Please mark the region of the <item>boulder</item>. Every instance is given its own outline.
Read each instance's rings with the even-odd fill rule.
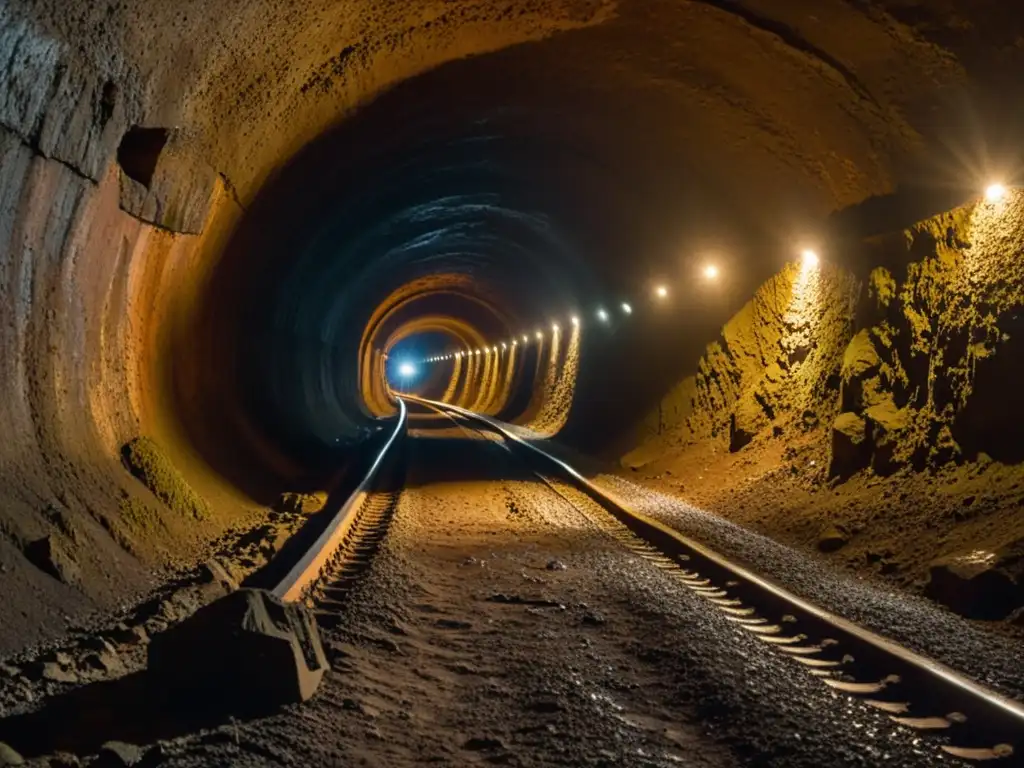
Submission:
[[[285,704],[302,702],[312,696],[328,666],[312,612],[303,605],[283,602],[265,590],[240,589],[200,609],[186,620],[152,639],[149,646],[148,665],[150,673],[165,686],[170,696],[236,713],[259,713],[271,711]]]
[[[935,562],[930,567],[929,580],[925,587],[925,595],[959,614],[971,619],[992,620],[1005,619],[1024,605],[1024,588],[1001,566],[997,553],[972,552],[966,555],[947,558]]]
[[[832,453],[830,469],[830,476],[844,479],[867,467],[871,458],[871,444],[865,419],[854,413],[848,412],[839,415],[833,423],[832,434]]]
[[[322,492],[316,493],[283,493],[274,508],[280,512],[303,514],[312,514],[321,510],[326,502],[326,494]]]
[[[58,536],[52,534],[27,543],[24,548],[24,555],[35,566],[59,581],[68,584],[77,584],[81,578],[79,567]]]
[[[21,755],[5,743],[0,742],[0,766],[17,766],[24,765],[25,761]]]
[[[142,758],[142,749],[135,745],[118,741],[109,741],[102,745],[95,762],[90,764],[95,768],[121,768],[127,766],[136,766]]]
[[[819,551],[826,553],[836,552],[847,544],[849,540],[849,536],[846,532],[834,525],[830,525],[825,527],[819,535],[817,544]]]

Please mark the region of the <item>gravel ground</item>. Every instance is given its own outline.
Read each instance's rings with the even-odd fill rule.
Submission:
[[[858,623],[963,672],[978,681],[1016,698],[1024,698],[1024,651],[1019,640],[989,631],[923,598],[889,590],[883,586],[838,570],[828,564],[675,498],[611,475],[601,475],[595,481],[617,492],[638,511],[648,514],[781,584],[788,589],[828,610]]]

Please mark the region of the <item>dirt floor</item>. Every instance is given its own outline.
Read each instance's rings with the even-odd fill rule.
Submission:
[[[352,765],[399,766],[429,762],[441,765],[810,766],[938,765],[947,762],[915,733],[893,725],[883,715],[826,688],[802,668],[725,619],[651,563],[625,549],[591,523],[579,498],[559,496],[525,470],[495,439],[453,430],[411,440],[407,480],[380,552],[340,610],[338,627],[322,631],[332,668],[313,701],[265,718],[176,725],[138,717],[142,703],[131,700],[133,663],[87,685],[49,683],[51,690],[25,679],[26,664],[12,666],[23,690],[39,691],[36,701],[4,696],[0,736],[38,765],[77,765],[70,756],[52,763],[57,749],[92,756],[110,739],[134,743],[146,754],[142,764],[176,766]],[[67,659],[55,658],[49,671],[55,674]],[[113,705],[109,685],[120,686]]]
[[[919,471],[906,470],[885,478],[866,470],[844,481],[828,477],[829,451],[827,430],[805,432],[794,430],[784,436],[762,436],[740,451],[732,454],[725,439],[649,452],[647,463],[618,473],[623,477],[672,496],[760,534],[815,555],[865,578],[877,579],[892,587],[930,596],[968,617],[1019,621],[1018,606],[1024,606],[1024,592],[1019,584],[1024,533],[1024,466],[1008,466],[986,459]],[[939,581],[954,575],[956,583],[948,587]],[[979,575],[983,577],[971,587],[961,583]]]

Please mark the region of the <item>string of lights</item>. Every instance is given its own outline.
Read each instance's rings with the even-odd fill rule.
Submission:
[[[407,360],[402,363],[399,373],[404,379],[415,375],[418,365],[439,363],[474,357],[494,355],[528,346],[532,338],[542,343],[546,335],[542,329],[537,329],[532,334],[528,332],[476,348],[467,348],[456,350],[414,361]],[[615,312],[599,305],[594,311],[594,316],[600,325],[610,325],[615,315],[622,320],[634,314],[634,304],[628,301],[621,301]],[[1002,183],[992,182],[983,191],[983,200],[990,205],[999,205],[1005,200],[1010,188]],[[813,248],[802,249],[799,258],[803,270],[807,272],[818,269],[821,258]],[[671,292],[668,284],[658,283],[651,287],[651,299],[656,303],[668,301]],[[722,275],[720,267],[713,263],[706,263],[699,273],[706,282],[716,282]],[[569,317],[571,325],[577,330],[582,324],[582,318],[577,314]],[[550,326],[552,336],[557,335],[561,329],[556,319]]]
[[[466,348],[428,357],[419,361],[420,364],[431,364],[484,355],[499,354],[504,351],[529,345],[531,336],[528,332],[514,337],[477,348]],[[812,249],[804,249],[801,253],[800,257],[804,270],[816,269],[821,261],[817,253]],[[668,300],[671,293],[669,285],[657,282],[651,289],[651,295],[654,301],[660,303]],[[717,281],[722,274],[718,265],[710,263],[704,266],[700,273],[704,280],[711,282]],[[594,311],[594,317],[600,325],[610,325],[613,319],[613,313],[603,306],[598,306]],[[634,303],[623,301],[618,304],[617,312],[621,320],[634,314]],[[583,324],[579,314],[570,316],[569,321],[575,329]],[[543,330],[537,329],[532,336],[539,342],[544,340],[545,334]],[[552,335],[559,333],[561,328],[556,320],[550,327]]]

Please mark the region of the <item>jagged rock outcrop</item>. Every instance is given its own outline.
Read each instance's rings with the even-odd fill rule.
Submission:
[[[751,300],[724,326],[720,338],[710,344],[697,364],[697,374],[680,382],[658,405],[641,426],[641,433],[662,435],[661,443],[677,445],[727,434],[731,451],[739,451],[778,420],[791,420],[804,430],[824,419],[831,421],[839,410],[837,395],[844,351],[851,336],[856,283],[852,275],[837,268],[808,269],[794,263],[760,287]]]
[[[805,430],[820,422],[831,426],[832,477],[846,478],[868,467],[881,476],[984,454],[1005,461],[1024,461],[1024,444],[1017,437],[1024,422],[1024,401],[1016,396],[1017,383],[1024,378],[1024,354],[1019,348],[1024,328],[1024,192],[1013,190],[1003,202],[981,201],[919,223],[906,231],[868,241],[864,249],[876,265],[862,282],[838,267],[808,274],[791,265],[763,285],[749,304],[734,316],[698,362],[696,375],[673,390],[643,424],[641,435],[654,431],[661,446],[712,438],[728,430],[730,450],[741,450],[780,418],[809,413],[814,417],[797,422]]]

